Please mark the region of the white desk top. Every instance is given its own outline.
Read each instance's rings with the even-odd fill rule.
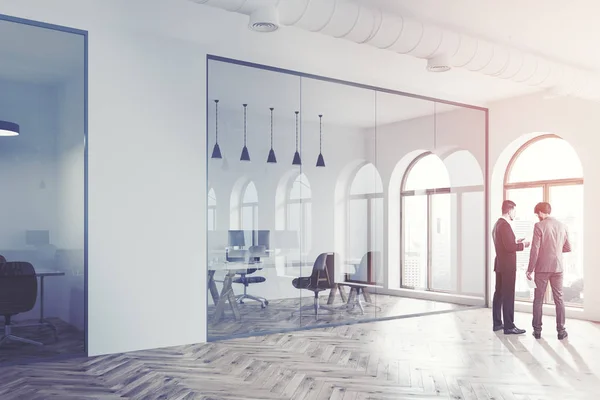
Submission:
[[[66,274],[63,271],[51,270],[40,269],[35,271],[36,272],[36,276],[40,277],[53,276],[63,276]]]

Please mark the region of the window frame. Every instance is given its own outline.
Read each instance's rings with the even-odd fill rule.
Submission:
[[[459,235],[462,230],[462,214],[463,194],[481,192],[484,190],[484,185],[476,185],[462,186],[457,188],[447,187],[422,189],[418,190],[405,190],[406,184],[409,176],[415,166],[424,158],[431,155],[438,157],[438,155],[430,151],[426,151],[413,159],[407,168],[401,182],[400,195],[400,287],[404,289],[463,295],[468,296],[479,296],[479,293],[462,293],[462,277],[463,273],[462,258],[462,245],[457,245],[457,252],[456,291],[436,289],[432,288],[432,237],[431,233],[433,229],[432,212],[432,197],[437,194],[456,194],[456,225],[452,231],[452,235]],[[405,247],[405,243],[404,239],[406,228],[404,215],[406,214],[404,198],[414,196],[427,196],[427,216],[426,220],[427,228],[427,288],[420,288],[404,285]]]
[[[509,180],[514,166],[519,157],[531,146],[536,143],[546,139],[555,138],[565,140],[559,136],[551,133],[537,136],[527,141],[514,153],[510,159],[503,178],[503,200],[507,200],[507,195],[509,190],[532,188],[542,188],[543,194],[543,201],[551,203],[550,192],[550,187],[560,187],[581,185],[585,191],[584,177],[578,178],[565,178],[553,180],[543,180],[519,182],[510,182]],[[552,292],[549,284],[543,300],[545,304],[553,304],[552,299]],[[579,308],[583,308],[583,303],[564,302],[570,307]],[[532,303],[532,300],[519,297],[515,297],[517,301]]]
[[[366,200],[367,208],[367,251],[371,251],[373,248],[373,234],[374,222],[372,217],[373,213],[373,204],[376,199],[384,199],[384,191],[383,184],[380,173],[376,166],[372,163],[364,163],[358,168],[356,170],[347,188],[347,192],[346,196],[347,200],[346,215],[346,221],[350,221],[350,212],[351,208],[350,205],[352,201],[361,200]],[[360,171],[368,165],[372,165],[377,173],[377,176],[380,180],[382,184],[381,192],[376,192],[356,194],[351,194],[352,187]],[[350,249],[350,230],[347,228],[346,237],[346,249]],[[369,283],[373,284],[373,277],[368,275],[367,279]]]
[[[207,194],[207,230],[210,231],[215,231],[217,226],[217,200],[216,193],[214,189],[215,188],[210,188]],[[215,204],[213,205],[209,204],[208,198],[209,200],[211,193],[211,191],[214,195]],[[212,227],[208,225],[208,215],[212,215],[212,219],[213,223]]]
[[[292,204],[299,204],[301,217],[300,226],[301,232],[299,232],[300,246],[301,253],[308,254],[312,246],[312,234],[311,230],[307,229],[308,221],[307,223],[307,218],[311,220],[311,228],[312,226],[312,188],[306,174],[300,173],[290,180],[286,189],[285,216],[285,229],[290,230],[289,206]],[[304,176],[307,186],[310,190],[310,197],[306,198],[302,197],[295,199],[291,199],[291,194],[294,184],[300,176]],[[307,210],[309,205],[311,209],[309,213]],[[309,238],[305,237],[306,234]]]
[[[239,217],[239,225],[240,229],[246,230],[243,226],[243,214],[246,207],[250,207],[252,214],[252,226],[251,231],[258,230],[258,213],[259,199],[258,190],[254,182],[250,180],[245,184],[241,193],[239,212],[238,219]],[[246,202],[244,201],[247,189],[251,183],[254,187],[257,194],[257,200],[253,202]]]

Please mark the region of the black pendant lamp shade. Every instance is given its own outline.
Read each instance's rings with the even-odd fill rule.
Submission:
[[[322,154],[322,116],[324,115],[319,115],[320,123],[319,127],[320,147],[320,153],[319,153],[316,165],[318,167],[325,167],[325,163],[324,158]]]
[[[214,100],[215,104],[215,144],[213,149],[211,158],[216,159],[221,159],[222,157],[220,148],[218,142],[218,104],[219,100],[216,99]]]
[[[247,132],[246,130],[247,110],[247,104],[243,104],[244,110],[244,128],[243,126],[244,132],[244,147],[243,147],[240,159],[242,161],[250,161],[250,158],[248,149],[246,145]]]
[[[296,149],[293,160],[293,165],[302,165],[301,159],[300,156],[298,149],[298,117],[299,111],[295,111],[296,125]]]
[[[271,107],[270,110],[271,115],[270,118],[270,125],[271,129],[270,131],[271,143],[271,147],[268,156],[267,163],[277,163],[276,156],[273,147],[273,112],[274,108]]]
[[[18,136],[20,132],[20,126],[17,124],[12,122],[0,120],[0,136]]]

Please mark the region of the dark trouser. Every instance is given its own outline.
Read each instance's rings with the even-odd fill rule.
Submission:
[[[533,305],[533,320],[532,324],[535,332],[542,332],[543,299],[547,288],[548,282],[550,282],[551,287],[556,310],[556,328],[559,334],[565,331],[565,308],[563,298],[563,272],[559,273],[535,273],[535,282],[536,286]]]
[[[496,280],[495,291],[493,299],[493,322],[494,326],[504,325],[504,329],[511,329],[515,327],[514,322],[515,280],[516,282],[516,268],[512,268],[500,271],[496,271]],[[502,316],[504,320],[502,324]]]

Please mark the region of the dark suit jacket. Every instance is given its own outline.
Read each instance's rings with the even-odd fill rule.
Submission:
[[[516,243],[516,238],[511,226],[504,218],[500,218],[495,224],[492,233],[496,255],[494,265],[494,270],[499,272],[509,270],[516,270],[516,252],[524,250],[524,243]]]

